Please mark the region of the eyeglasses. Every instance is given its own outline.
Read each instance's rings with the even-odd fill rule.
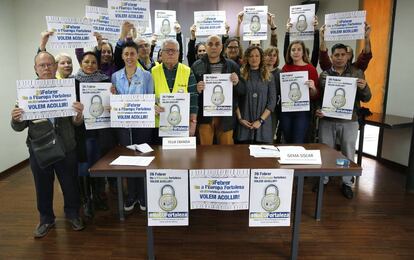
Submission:
[[[239,47],[237,46],[228,46],[227,48],[232,50],[239,49]]]
[[[55,65],[52,63],[41,63],[43,64],[38,64],[35,66],[42,68],[43,69],[47,68],[51,68]]]
[[[167,53],[170,54],[174,54],[179,51],[176,49],[162,49],[162,51]]]

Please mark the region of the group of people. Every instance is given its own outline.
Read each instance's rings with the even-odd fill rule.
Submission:
[[[63,53],[55,57],[46,51],[47,40],[53,32],[42,32],[40,46],[36,56],[34,68],[39,80],[75,78],[77,101],[73,103],[73,109],[77,112],[77,116],[34,120],[21,120],[23,110],[16,105],[11,114],[11,125],[14,130],[21,131],[28,127],[27,143],[30,155],[30,165],[34,176],[40,222],[33,233],[36,238],[44,237],[55,224],[55,216],[53,210],[53,185],[55,173],[58,178],[64,195],[64,211],[74,230],[83,230],[84,224],[79,212],[82,206],[84,216],[93,218],[94,210],[107,210],[104,180],[92,180],[89,176],[88,169],[114,146],[144,143],[161,144],[162,139],[158,136],[159,114],[165,109],[156,103],[156,128],[135,128],[86,130],[83,120],[83,106],[80,102],[79,84],[83,82],[112,82],[111,94],[155,94],[157,100],[162,93],[190,93],[189,135],[197,136],[198,144],[203,145],[245,143],[245,144],[300,143],[313,142],[316,135],[321,142],[333,147],[339,142],[342,151],[350,160],[354,159],[356,138],[358,129],[357,112],[361,102],[370,101],[371,93],[363,72],[372,56],[370,46],[370,26],[366,24],[365,47],[354,63],[352,48],[343,44],[334,44],[329,57],[324,38],[324,25],[318,30],[317,16],[314,21],[315,36],[311,59],[303,41],[289,42],[289,31],[292,25],[288,20],[284,49],[285,65],[280,69],[279,51],[277,45],[275,15],[268,13],[268,22],[271,33],[271,45],[264,49],[259,42],[251,42],[244,52],[238,34],[244,17],[242,11],[238,17],[238,26],[235,37],[210,35],[205,42],[197,42],[195,37],[196,25],[191,26],[187,57],[189,66],[182,63],[182,40],[180,24],[174,25],[178,37],[163,39],[157,61],[152,59],[155,41],[136,35],[136,29],[132,23],[124,22],[121,28],[121,33],[115,48],[96,33],[98,44],[93,51],[75,50],[76,56],[81,68],[74,76],[71,56]],[[343,120],[326,117],[320,109],[327,76],[351,77],[358,78],[352,120]],[[225,74],[229,74],[233,93],[233,116],[209,117],[203,115],[203,96],[205,85],[202,78],[206,74]],[[280,72],[308,71],[306,84],[309,88],[311,111],[299,112],[281,112]],[[51,130],[55,130],[65,148],[66,158],[42,168],[33,153],[30,141]],[[146,211],[143,178],[127,178],[128,196],[124,206],[125,212],[130,212],[138,205],[141,210]],[[351,178],[343,177],[342,191],[345,197],[352,198]],[[316,68],[318,60],[323,71],[319,77]],[[319,135],[315,133],[318,120]]]

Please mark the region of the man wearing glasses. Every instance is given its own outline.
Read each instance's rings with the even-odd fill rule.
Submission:
[[[198,102],[198,95],[196,87],[196,80],[193,73],[189,67],[179,62],[179,43],[174,39],[165,39],[161,46],[161,56],[162,64],[159,64],[153,67],[151,71],[154,82],[156,99],[159,100],[160,94],[165,93],[190,93],[190,136],[194,136],[197,124]],[[159,127],[159,113],[164,111],[164,108],[156,106],[156,127]],[[161,138],[156,138],[157,143],[161,143]]]

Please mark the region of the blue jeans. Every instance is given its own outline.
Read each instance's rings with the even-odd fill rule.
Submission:
[[[310,122],[310,116],[308,111],[302,111],[300,112],[282,112],[280,119],[281,127],[285,143],[289,144],[298,143],[298,144],[305,143],[307,135]]]

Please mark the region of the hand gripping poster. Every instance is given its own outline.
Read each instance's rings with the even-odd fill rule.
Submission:
[[[251,184],[249,214],[249,226],[253,227],[274,226],[290,226],[291,208],[292,190],[293,184],[294,170],[290,169],[251,169]]]
[[[29,120],[45,118],[49,118],[73,116],[77,114],[72,107],[73,103],[76,101],[75,84],[74,78],[69,79],[60,79],[38,80],[17,80],[17,97],[18,107],[24,110],[22,117],[22,120]]]
[[[188,170],[148,169],[146,173],[148,208],[148,226],[188,226],[189,222],[188,191]]]
[[[324,92],[322,107],[322,111],[325,117],[330,117],[351,120],[354,107],[355,98],[357,89],[357,78],[345,77],[341,77],[327,76],[326,81]]]

